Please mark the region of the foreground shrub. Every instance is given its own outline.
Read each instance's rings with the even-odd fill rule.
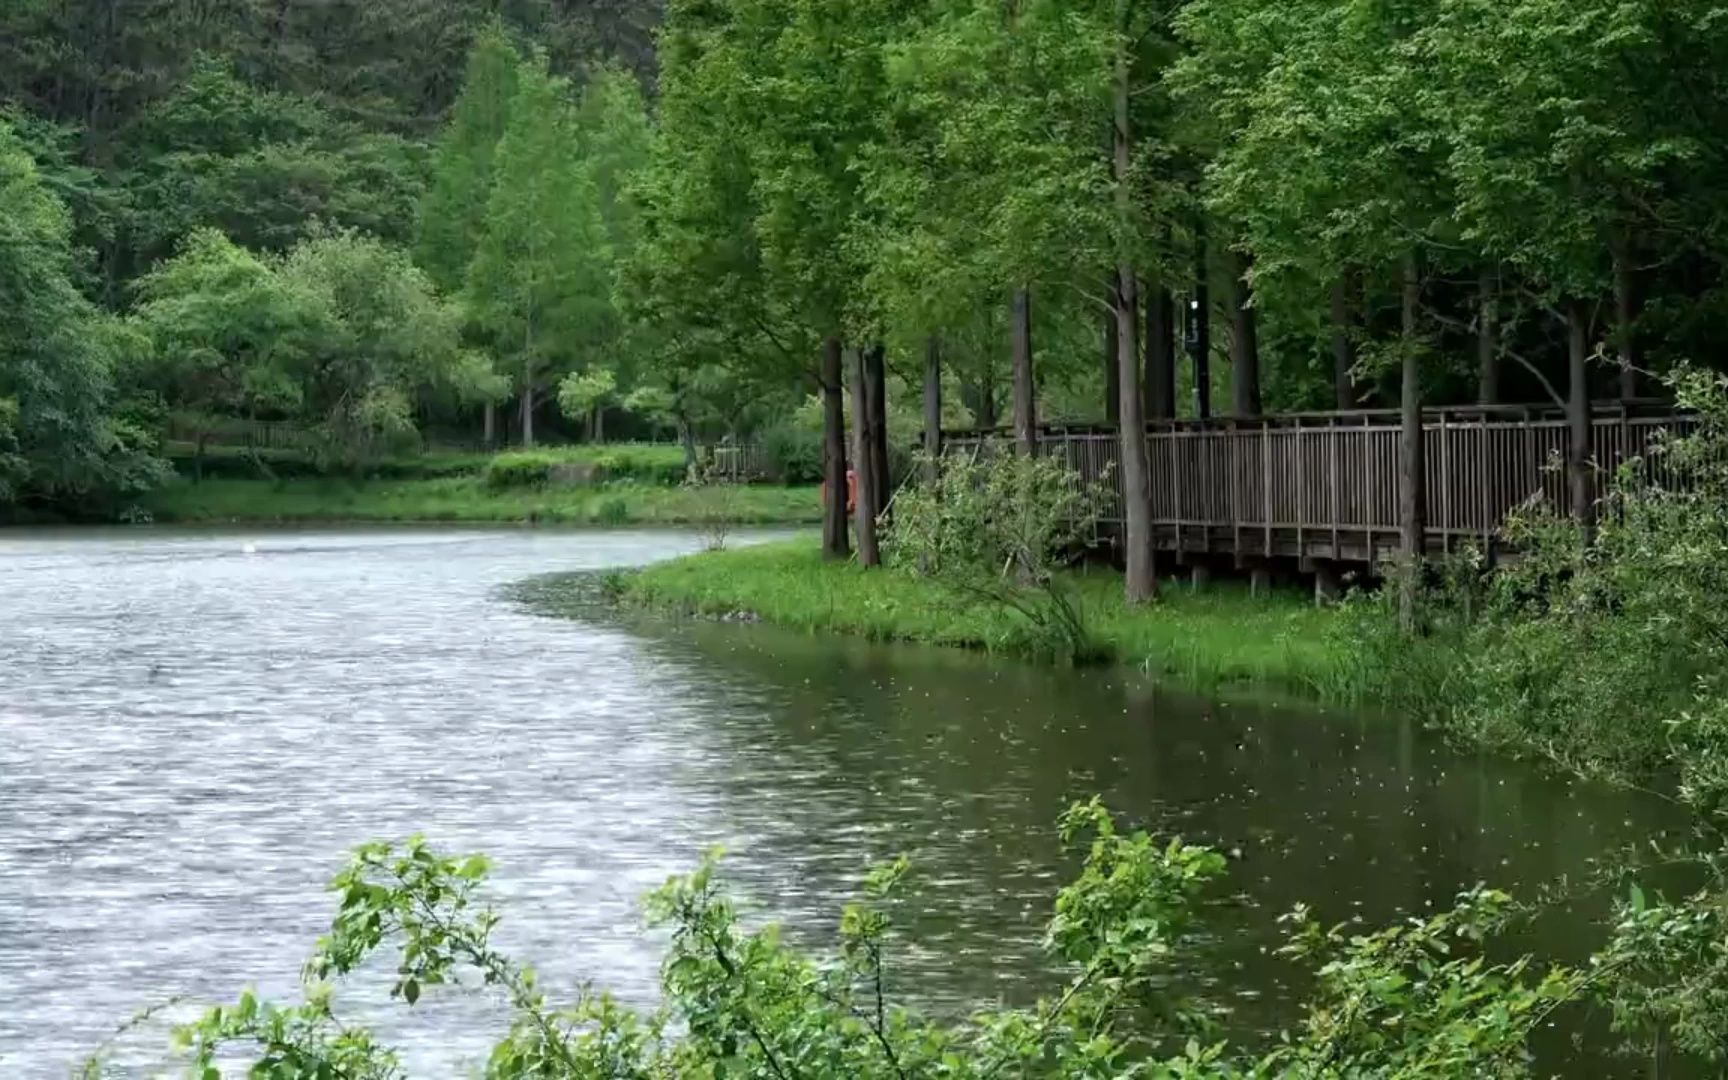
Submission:
[[[661,977],[666,1005],[650,1015],[635,1014],[604,994],[585,993],[569,1006],[553,1004],[530,969],[499,953],[490,940],[500,917],[480,900],[488,865],[481,856],[445,857],[415,838],[400,846],[364,844],[332,883],[339,911],[305,968],[306,998],[299,1006],[275,1006],[248,995],[179,1029],[176,1035],[201,1076],[220,1076],[216,1062],[249,1055],[258,1076],[391,1078],[403,1075],[398,1056],[364,1029],[336,1020],[331,986],[388,948],[396,954],[392,996],[413,1007],[426,988],[472,979],[502,994],[514,1011],[510,1029],[490,1054],[486,1075],[502,1078],[620,1078],[735,1077],[820,1080],[1017,1077],[1068,1080],[1130,1076],[1157,1078],[1388,1077],[1415,1080],[1532,1076],[1527,1042],[1558,1008],[1582,995],[1592,977],[1562,966],[1538,974],[1530,958],[1490,963],[1482,946],[1522,913],[1505,895],[1479,888],[1463,895],[1454,909],[1371,933],[1322,928],[1303,909],[1291,914],[1290,958],[1313,966],[1314,995],[1302,1025],[1264,1052],[1238,1047],[1217,1036],[1203,1002],[1183,990],[1182,971],[1204,945],[1197,912],[1225,870],[1224,858],[1204,847],[1123,831],[1095,799],[1072,807],[1061,818],[1062,837],[1085,856],[1078,878],[1058,892],[1047,945],[1071,973],[1060,993],[1029,1008],[985,1011],[959,1022],[937,1021],[894,998],[895,909],[912,873],[904,858],[869,873],[861,899],[841,912],[836,950],[817,958],[792,949],[774,927],[745,927],[711,856],[692,874],[672,879],[648,899],[649,921],[671,935]]]

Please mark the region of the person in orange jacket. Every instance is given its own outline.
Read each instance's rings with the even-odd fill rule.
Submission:
[[[857,481],[855,470],[848,469],[846,474],[847,488],[846,511],[848,515],[854,514],[856,505]],[[826,480],[823,480],[819,486],[819,494],[820,504],[825,506],[827,497],[826,492]]]

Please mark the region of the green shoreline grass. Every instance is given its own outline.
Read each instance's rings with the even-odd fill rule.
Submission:
[[[746,613],[765,622],[808,632],[833,632],[884,641],[904,641],[1026,655],[1020,617],[954,593],[930,581],[887,570],[864,571],[854,563],[825,563],[814,539],[802,539],[695,555],[649,566],[624,577],[619,598],[627,605],[685,615],[712,616]],[[1337,615],[1314,607],[1308,596],[1292,591],[1259,598],[1230,582],[1196,592],[1172,580],[1156,605],[1131,610],[1120,600],[1121,576],[1101,570],[1075,573],[1072,579],[1090,625],[1108,659],[1205,691],[1249,684],[1278,687],[1328,701],[1346,697],[1347,649],[1328,631]]]
[[[142,507],[156,521],[170,523],[330,523],[350,522],[517,523],[608,525],[646,524],[673,525],[708,524],[719,521],[740,525],[805,524],[820,520],[820,506],[813,488],[756,486],[694,488],[619,482],[590,487],[491,489],[480,476],[461,475],[418,479],[353,481],[333,478],[233,479],[179,480],[144,497]]]

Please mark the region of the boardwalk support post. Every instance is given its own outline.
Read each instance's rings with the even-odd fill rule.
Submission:
[[[1322,607],[1330,606],[1338,602],[1341,592],[1339,579],[1334,562],[1327,560],[1317,560],[1313,562],[1314,586],[1314,596],[1316,605]]]

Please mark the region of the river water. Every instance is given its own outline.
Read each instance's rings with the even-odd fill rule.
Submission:
[[[694,549],[695,537],[675,532],[387,530],[205,532],[151,530],[0,534],[0,1077],[62,1076],[139,1008],[170,1000],[231,1001],[246,985],[279,1000],[295,994],[297,969],[333,909],[323,885],[355,843],[422,832],[442,848],[490,854],[504,950],[533,961],[554,990],[592,981],[639,1005],[653,1003],[659,943],[641,931],[637,898],[718,842],[750,909],[817,943],[870,863],[905,851],[921,870],[899,982],[936,1009],[1026,1000],[1050,982],[1037,942],[1053,893],[1068,871],[1051,823],[1067,800],[1097,793],[1134,818],[1231,851],[1234,897],[1209,915],[1218,936],[1205,961],[1240,1030],[1266,1030],[1291,1021],[1292,971],[1274,955],[1276,915],[1305,900],[1330,921],[1425,911],[1479,880],[1515,890],[1584,871],[1593,855],[1673,826],[1655,804],[1451,751],[1407,723],[1268,702],[1220,704],[1163,692],[1130,673],[1052,671],[949,652],[815,639],[744,625],[626,626],[604,618],[551,619],[517,603],[506,586],[537,573],[639,564]],[[384,1003],[381,970],[342,991],[339,1008],[400,1044],[414,1076],[471,1075],[503,1027],[497,1002],[469,991],[433,990],[411,1011]],[[166,1030],[153,1021],[118,1042],[113,1061],[130,1075],[163,1065]],[[1578,914],[1542,925],[1526,944],[1569,957],[1588,939]],[[1570,1076],[1609,1076],[1608,1062],[1554,1050],[1551,1068]]]

